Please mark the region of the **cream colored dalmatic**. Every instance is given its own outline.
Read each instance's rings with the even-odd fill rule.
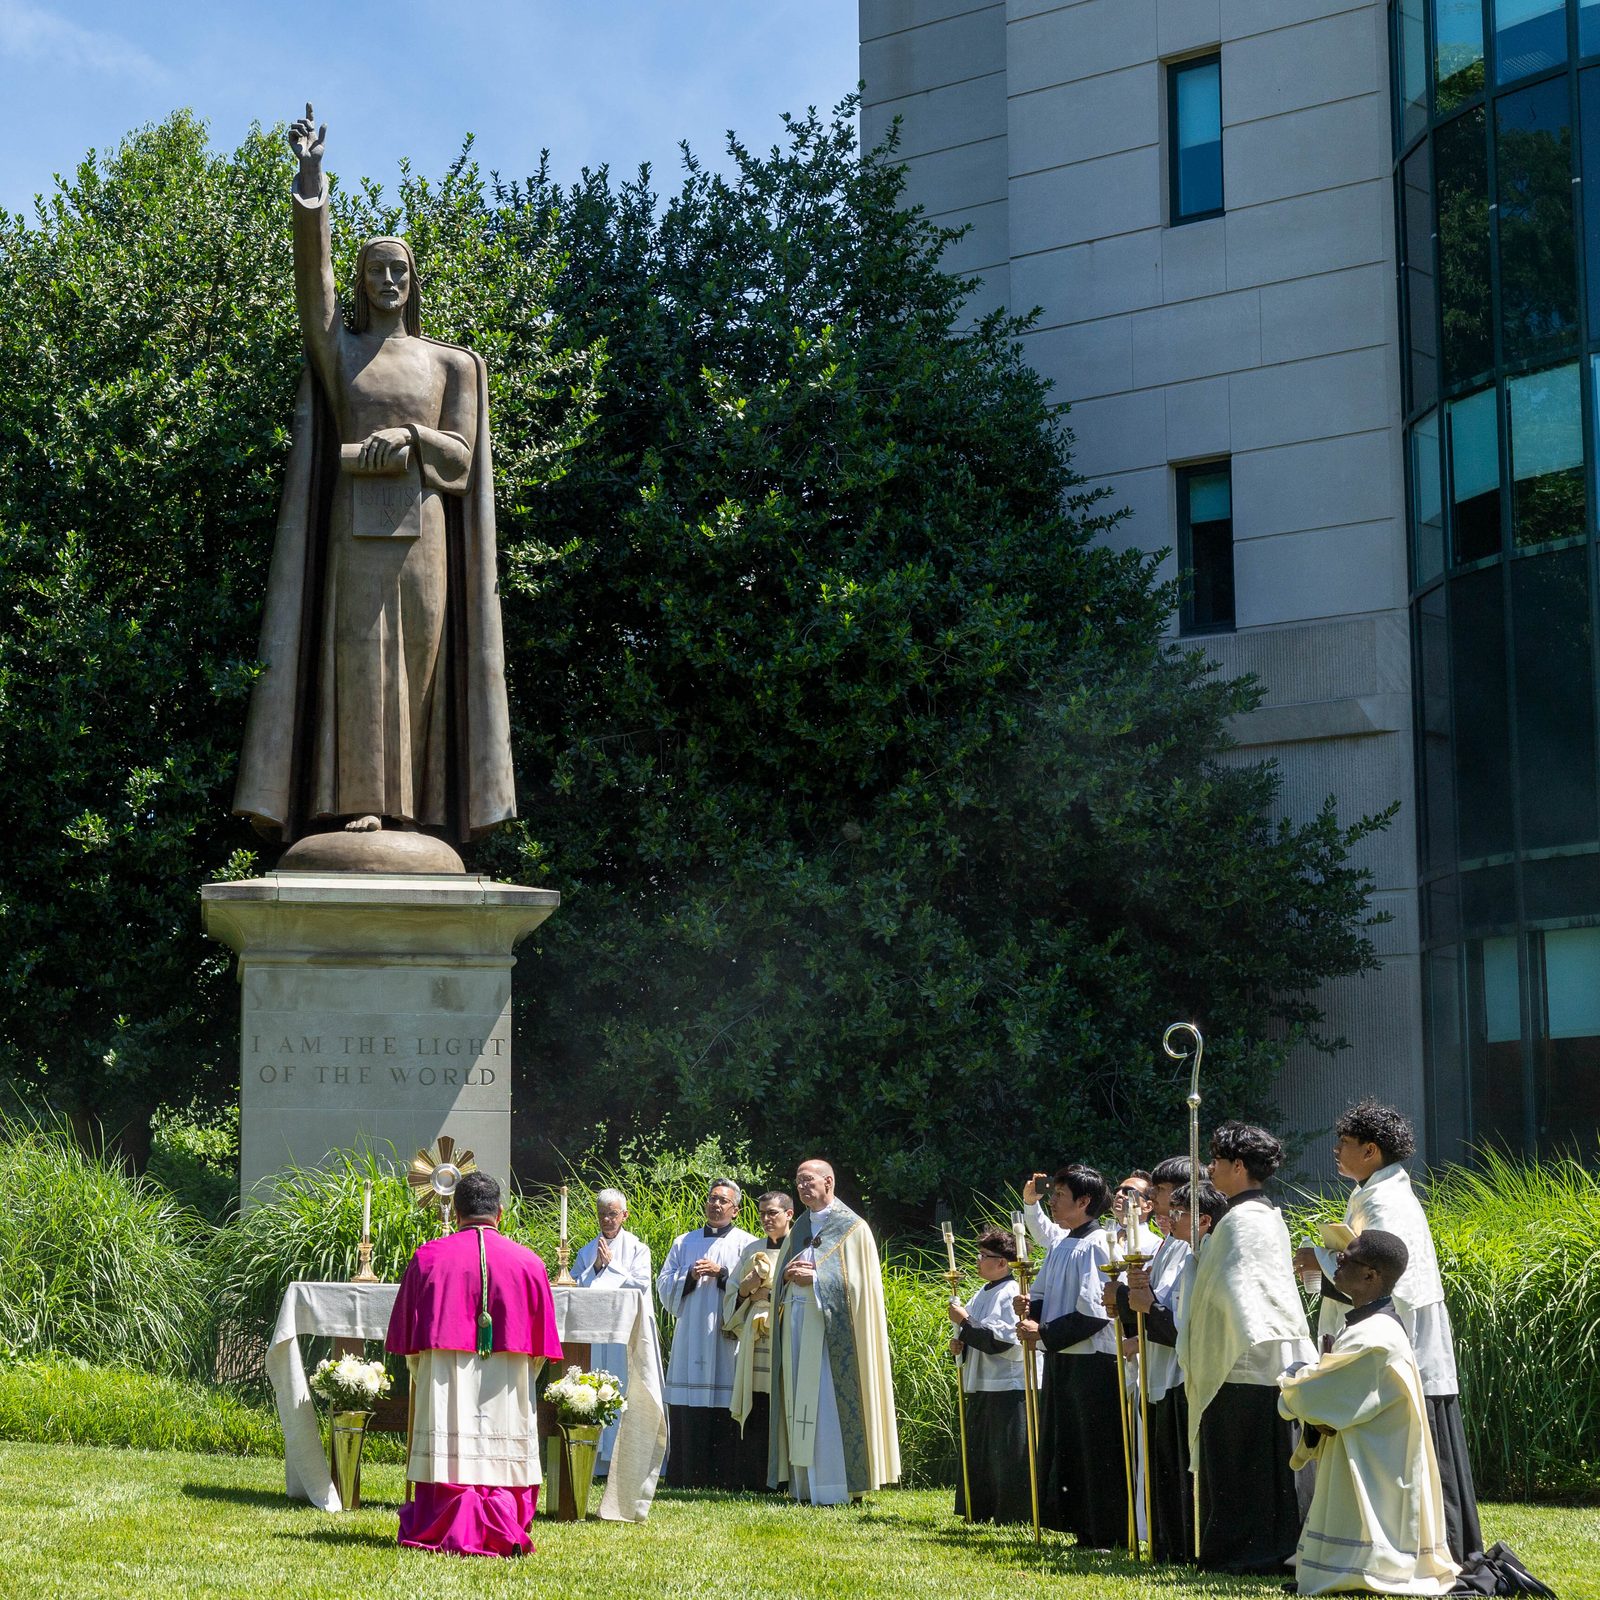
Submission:
[[[1314,1447],[1297,1451],[1292,1465],[1316,1464],[1315,1493],[1295,1558],[1299,1594],[1366,1592],[1436,1596],[1448,1593],[1459,1570],[1448,1552],[1441,1486],[1418,1367],[1403,1326],[1391,1315],[1378,1312],[1343,1327],[1330,1354],[1280,1381],[1280,1411],[1287,1418],[1325,1430]]]

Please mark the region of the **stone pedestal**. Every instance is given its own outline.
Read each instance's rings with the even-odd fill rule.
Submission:
[[[446,1131],[475,1154],[480,1167],[505,1181],[510,1167],[511,972],[514,946],[558,907],[559,893],[461,875],[274,872],[257,879],[209,884],[201,889],[204,931],[237,951],[241,997],[241,1191],[290,1165],[317,1166],[334,1150],[370,1147],[382,1158],[404,1161]]]

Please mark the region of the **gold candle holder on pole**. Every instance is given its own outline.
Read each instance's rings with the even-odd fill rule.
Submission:
[[[1033,1540],[1037,1545],[1041,1538],[1037,1456],[1039,1432],[1035,1347],[1025,1340],[1021,1340],[1024,1368],[1025,1422],[1032,1517]],[[1033,1275],[1031,1260],[1025,1252],[1026,1235],[1018,1228],[1018,1257],[1014,1264],[1013,1273],[1018,1283],[1020,1297],[1026,1302]]]
[[[1132,1450],[1132,1436],[1128,1412],[1125,1361],[1119,1320],[1114,1315],[1112,1319],[1116,1363],[1117,1401],[1121,1432],[1125,1474],[1127,1517],[1127,1539],[1129,1555],[1138,1560],[1137,1522],[1135,1506],[1135,1477]],[[1098,1265],[1100,1272],[1113,1284],[1123,1270],[1123,1261],[1114,1258]]]
[[[968,1449],[964,1399],[964,1369],[958,1364],[956,1371],[956,1384],[959,1438],[961,1461],[963,1497],[963,1518],[969,1523],[973,1521],[970,1494],[970,1483]],[[941,1224],[941,1231],[946,1248],[949,1265],[944,1276],[949,1286],[950,1300],[955,1302],[961,1275],[955,1263],[953,1226],[947,1221]]]
[[[1154,1559],[1153,1497],[1148,1406],[1148,1353],[1145,1313],[1134,1309],[1138,1350],[1139,1429],[1140,1461],[1142,1465],[1144,1518],[1146,1534],[1146,1547],[1150,1561]],[[1124,1254],[1123,1264],[1126,1269],[1145,1268],[1154,1257],[1136,1248]]]
[[[1189,1139],[1191,1223],[1193,1229],[1191,1248],[1197,1260],[1204,1239],[1193,1219],[1198,1209],[1198,1187],[1202,1174],[1199,1155],[1199,1110],[1203,1100],[1200,1091],[1200,1074],[1205,1042],[1201,1030],[1192,1022],[1179,1022],[1168,1026],[1162,1036],[1162,1049],[1168,1057],[1179,1062],[1189,1060],[1191,1064],[1190,1090],[1187,1098]],[[1193,1554],[1198,1563],[1201,1555],[1202,1537],[1200,1464],[1197,1450],[1190,1463],[1194,1530]],[[1173,1040],[1180,1035],[1187,1035],[1192,1041],[1192,1050],[1175,1048]]]

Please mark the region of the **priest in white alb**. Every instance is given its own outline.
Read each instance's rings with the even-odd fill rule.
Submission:
[[[620,1191],[607,1187],[596,1194],[597,1236],[579,1250],[571,1271],[578,1286],[638,1291],[648,1299],[652,1288],[653,1266],[650,1248],[624,1226],[628,1215],[626,1200]],[[619,1377],[624,1395],[627,1388],[627,1348],[623,1344],[597,1343],[591,1347],[590,1361],[593,1369],[607,1371]],[[603,1477],[608,1471],[619,1420],[605,1427],[596,1456],[596,1472]]]
[[[900,1478],[900,1461],[881,1270],[874,1238],[866,1222],[835,1197],[835,1175],[827,1161],[807,1160],[796,1171],[796,1192],[804,1209],[789,1234],[777,1263],[773,1313],[774,1338],[768,1485],[788,1488],[796,1500],[838,1505]]]
[[[730,1413],[737,1343],[723,1331],[723,1291],[743,1252],[755,1237],[734,1224],[742,1194],[733,1180],[721,1179],[710,1185],[705,1206],[705,1225],[677,1237],[655,1282],[662,1305],[675,1322],[664,1393],[669,1410],[669,1445],[664,1481],[674,1488],[735,1488],[738,1436]]]
[[[1459,1569],[1447,1548],[1444,1505],[1419,1366],[1392,1298],[1409,1262],[1406,1243],[1393,1233],[1371,1227],[1360,1232],[1339,1255],[1333,1280],[1351,1308],[1328,1353],[1281,1376],[1279,1410],[1304,1428],[1298,1459],[1316,1461],[1315,1492],[1294,1559],[1299,1594],[1354,1593],[1441,1596],[1450,1592]]]

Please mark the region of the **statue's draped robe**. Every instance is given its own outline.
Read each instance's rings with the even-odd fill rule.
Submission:
[[[648,1300],[652,1291],[653,1265],[649,1246],[629,1231],[623,1228],[610,1243],[611,1264],[603,1269],[596,1268],[598,1237],[581,1248],[572,1265],[572,1277],[580,1287],[638,1290]],[[627,1387],[627,1347],[621,1344],[598,1343],[591,1345],[590,1368],[610,1372],[619,1378],[624,1395]],[[603,1473],[608,1470],[620,1418],[604,1428],[596,1459],[597,1471]]]
[[[1325,1431],[1301,1452],[1316,1463],[1314,1495],[1296,1553],[1296,1581],[1300,1595],[1346,1592],[1439,1596],[1448,1593],[1459,1569],[1447,1549],[1443,1502],[1419,1369],[1403,1325],[1385,1299],[1348,1316],[1329,1354],[1280,1382],[1282,1415]]]
[[[496,560],[486,368],[474,353],[427,338],[349,332],[332,289],[325,189],[316,199],[293,196],[296,291],[307,346],[258,646],[264,669],[252,692],[233,807],[265,834],[288,841],[339,819],[370,814],[443,832],[462,842],[515,815]],[[408,432],[412,459],[401,477],[362,478],[341,470],[339,450],[387,427]]]
[[[1179,1332],[1178,1353],[1185,1375],[1191,1455],[1199,1455],[1201,1485],[1201,1564],[1220,1571],[1276,1572],[1295,1550],[1303,1514],[1290,1460],[1294,1450],[1293,1429],[1277,1412],[1277,1377],[1291,1362],[1315,1357],[1296,1278],[1288,1233],[1280,1214],[1260,1190],[1233,1196],[1227,1212],[1200,1246]]]
[[[1462,1419],[1452,1330],[1429,1224],[1404,1166],[1397,1162],[1385,1165],[1355,1187],[1346,1205],[1344,1222],[1356,1234],[1372,1228],[1396,1234],[1407,1245],[1408,1265],[1393,1294],[1393,1308],[1410,1339],[1421,1375],[1438,1465],[1451,1551],[1458,1564],[1483,1547],[1475,1490]],[[1324,1276],[1318,1335],[1336,1335],[1344,1325],[1346,1310],[1331,1282],[1337,1265],[1332,1252],[1320,1247],[1317,1252]]]
[[[900,1460],[880,1263],[871,1231],[863,1219],[836,1200],[822,1213],[803,1212],[788,1236],[775,1269],[769,1486],[788,1485],[796,1498],[833,1504],[899,1480]],[[784,1272],[795,1259],[815,1260],[817,1278],[809,1288],[782,1281]]]
[[[669,1411],[669,1452],[663,1480],[674,1488],[730,1488],[734,1485],[738,1440],[729,1407],[732,1399],[736,1346],[722,1329],[722,1295],[728,1279],[753,1235],[729,1224],[720,1229],[698,1228],[677,1237],[657,1278],[656,1287],[663,1308],[676,1320],[664,1388]],[[719,1277],[691,1282],[688,1269],[703,1256],[714,1260],[720,1269]]]
[[[548,1277],[538,1255],[490,1227],[483,1229],[494,1340],[488,1357],[477,1356],[477,1318],[483,1300],[478,1228],[464,1228],[420,1246],[406,1269],[389,1323],[386,1349],[407,1358],[412,1390],[412,1417],[406,1472],[416,1497],[401,1510],[399,1543],[460,1553],[505,1555],[527,1550],[541,1476],[535,1413],[535,1380],[545,1360],[561,1356]]]

